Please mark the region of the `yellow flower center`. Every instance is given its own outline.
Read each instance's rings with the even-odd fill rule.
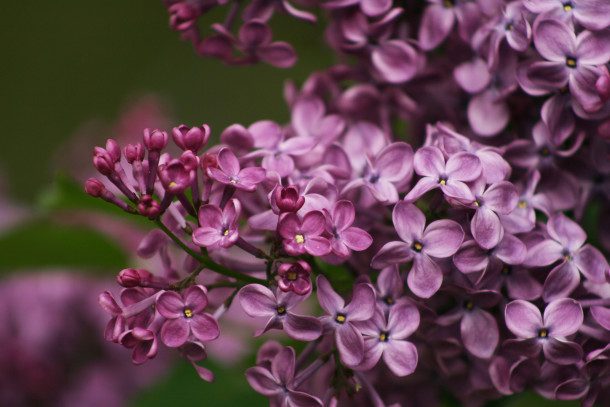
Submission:
[[[229,230],[227,229],[225,229],[223,233],[224,236],[227,236],[229,234]]]
[[[544,329],[540,329],[538,336],[541,338],[547,338],[548,336],[548,330],[543,328]]]
[[[565,3],[563,7],[564,11],[568,12],[572,10],[573,8],[573,6],[569,3]]]
[[[291,281],[295,281],[297,278],[297,273],[292,271],[287,273],[287,279]]]
[[[193,311],[189,308],[185,308],[183,312],[184,316],[187,318],[192,318],[193,316]]]
[[[465,308],[468,310],[472,310],[474,307],[474,303],[470,300],[465,303]]]
[[[518,202],[518,207],[522,209],[527,207],[527,202],[526,202],[522,200]]]
[[[566,65],[571,68],[577,67],[576,66],[577,62],[576,59],[572,58],[573,57],[570,57],[566,58]]]
[[[419,242],[415,242],[413,245],[413,249],[417,252],[420,252],[423,248],[423,244]]]
[[[169,187],[171,188],[175,188],[177,185],[177,183],[173,181],[169,183]]]
[[[444,179],[440,179],[439,181],[440,185],[446,185],[447,181]]]
[[[389,333],[387,332],[380,332],[379,339],[380,341],[385,342],[389,339]]]
[[[279,315],[282,315],[286,313],[286,308],[283,306],[278,306],[276,310]]]
[[[302,234],[299,234],[295,235],[295,242],[298,244],[303,244],[305,240],[304,236]]]
[[[337,323],[343,324],[346,320],[346,316],[343,314],[337,314],[335,319]]]

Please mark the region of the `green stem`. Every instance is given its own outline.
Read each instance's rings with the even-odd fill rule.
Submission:
[[[229,269],[217,263],[205,256],[199,254],[190,248],[183,242],[168,228],[164,225],[160,219],[156,219],[155,222],[160,229],[167,235],[183,250],[198,261],[203,266],[217,273],[225,276],[234,278],[241,281],[252,283],[266,284],[265,280],[246,275]],[[200,269],[193,272],[187,279],[196,277],[203,268]]]

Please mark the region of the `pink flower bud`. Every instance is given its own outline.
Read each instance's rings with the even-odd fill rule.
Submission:
[[[190,127],[183,125],[173,128],[172,132],[175,143],[183,150],[189,150],[195,153],[197,153],[209,139],[210,135],[210,127],[206,124],[199,127]]]
[[[151,218],[155,218],[160,215],[161,210],[160,205],[152,196],[148,195],[143,195],[140,199],[138,206],[138,212],[144,216]]]
[[[124,152],[126,158],[129,163],[133,163],[135,161],[142,161],[144,158],[144,154],[145,154],[143,146],[140,142],[135,144],[129,144],[125,147]]]
[[[145,129],[144,132],[144,139],[143,137],[145,147],[149,150],[159,152],[164,149],[167,144],[168,140],[168,135],[166,132],[155,129],[156,130]]]
[[[150,281],[152,277],[151,273],[147,271],[142,269],[137,269],[129,268],[123,270],[118,274],[117,279],[117,283],[122,286],[127,288],[134,287],[142,286],[144,282]]]
[[[98,198],[102,196],[106,188],[105,187],[102,182],[94,178],[89,178],[85,183],[85,192],[89,195],[93,197]]]
[[[272,207],[277,208],[277,212],[283,213],[288,212],[297,212],[304,204],[304,197],[299,195],[298,189],[294,186],[290,186],[286,187],[279,186],[275,188],[271,198],[272,202],[271,201]]]

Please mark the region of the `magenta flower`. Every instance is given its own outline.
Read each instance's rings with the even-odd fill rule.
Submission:
[[[310,211],[300,220],[298,215],[291,213],[286,214],[280,221],[278,229],[281,236],[284,240],[284,248],[289,255],[298,255],[308,253],[314,256],[323,256],[331,253],[331,245],[328,239],[320,235],[324,232],[325,222],[324,215],[319,211]]]
[[[239,292],[239,298],[241,306],[248,315],[252,317],[263,317],[268,319],[264,328],[256,332],[256,336],[261,335],[271,329],[283,329],[287,335],[294,339],[305,341],[311,341],[316,339],[322,334],[322,327],[318,319],[311,317],[298,315],[289,311],[306,299],[309,295],[300,295],[290,292],[286,292],[279,291],[275,293],[268,288],[258,284],[251,284],[242,288]]]
[[[542,317],[539,309],[531,303],[521,300],[514,300],[506,306],[505,313],[506,325],[511,332],[519,338],[516,343],[518,346],[530,348],[536,354],[542,350],[546,358],[551,361],[563,365],[577,363],[582,360],[583,354],[581,347],[577,343],[566,340],[566,338],[576,333],[582,325],[584,316],[581,305],[575,300],[568,298],[555,300],[548,304]]]
[[[172,129],[173,138],[176,144],[183,150],[189,150],[196,154],[208,142],[211,132],[210,128],[206,123],[198,127],[189,127],[185,125],[181,125]]]
[[[385,244],[372,259],[371,266],[380,269],[391,265],[413,261],[413,265],[407,277],[407,283],[412,292],[423,298],[428,298],[437,292],[441,285],[443,278],[443,274],[440,267],[433,258],[440,259],[450,257],[457,252],[464,238],[464,232],[462,228],[457,222],[450,220],[436,220],[426,227],[425,215],[413,204],[405,202],[399,202],[394,208],[392,217],[394,226],[402,241],[393,241]]]
[[[589,244],[584,244],[587,237],[583,229],[576,223],[561,213],[549,218],[547,229],[550,239],[545,240],[528,249],[528,255],[524,264],[531,267],[541,267],[550,265],[558,261],[563,260],[548,275],[545,281],[543,297],[546,302],[567,296],[579,285],[581,273],[591,281],[597,283],[603,283],[605,279],[605,274],[609,266],[603,254],[597,249]]]
[[[234,188],[246,191],[254,191],[257,184],[265,179],[266,173],[264,169],[260,167],[250,167],[241,169],[238,159],[232,151],[227,148],[222,148],[218,154],[217,160],[218,164],[218,168],[212,167],[207,168],[208,175],[213,179],[223,184],[233,186]]]
[[[203,342],[214,340],[219,336],[220,332],[218,324],[214,318],[209,314],[205,313],[204,310],[208,303],[206,289],[202,286],[198,285],[187,288],[182,295],[173,291],[165,291],[158,298],[156,302],[156,307],[159,313],[167,319],[163,324],[161,330],[161,339],[166,346],[176,348],[185,344],[191,336],[196,340]]]
[[[288,212],[296,212],[305,204],[305,197],[300,194],[297,187],[293,186],[284,187],[280,185],[277,185],[272,192],[269,199],[273,212],[277,214]]]
[[[508,215],[517,206],[519,198],[516,189],[513,184],[506,181],[502,181],[494,184],[484,190],[484,185],[479,184],[478,189],[475,193],[475,200],[473,205],[476,210],[471,222],[471,232],[474,238],[480,246],[486,249],[491,249],[497,245],[501,240],[504,234],[504,229],[502,226],[499,215]]]
[[[156,335],[153,331],[136,326],[132,329],[124,332],[118,341],[125,347],[133,349],[132,356],[132,360],[134,364],[142,364],[156,356],[158,348],[158,344]]]
[[[399,198],[396,184],[403,183],[411,177],[413,167],[412,163],[413,159],[413,152],[411,146],[405,143],[399,142],[388,145],[382,149],[373,160],[367,162],[367,166],[366,173],[360,178],[354,179],[343,188],[342,195],[353,189],[365,186],[378,201],[385,204],[391,204],[397,202]]]
[[[420,148],[415,154],[414,159],[414,164],[415,172],[422,177],[405,197],[405,201],[413,202],[430,190],[440,188],[445,196],[466,203],[472,203],[475,199],[473,194],[465,182],[475,181],[481,174],[482,169],[480,160],[476,155],[464,152],[459,152],[450,156],[446,163],[442,153],[437,147],[428,146]]]
[[[324,406],[319,399],[304,392],[295,390],[298,386],[295,376],[295,354],[292,347],[286,347],[274,355],[269,366],[263,364],[250,368],[246,372],[246,378],[251,386],[259,393],[271,398],[276,402],[278,406],[320,407]]]
[[[364,340],[354,323],[365,321],[371,318],[375,311],[375,291],[369,284],[359,283],[354,286],[351,302],[347,305],[341,296],[335,292],[326,278],[320,274],[317,279],[317,295],[320,306],[329,314],[321,319],[328,329],[334,331],[335,341],[340,354],[341,360],[348,367],[357,367],[364,359]]]
[[[158,176],[163,186],[168,193],[175,194],[181,193],[191,186],[195,177],[195,173],[179,159],[173,159],[167,163],[159,166],[158,169]]]
[[[364,337],[365,357],[358,369],[368,370],[375,366],[382,357],[385,363],[392,372],[399,377],[406,376],[414,372],[418,361],[418,355],[416,347],[406,339],[419,327],[420,317],[417,308],[410,304],[401,304],[390,308],[387,319],[382,308],[378,304],[372,318],[366,322],[355,323]]]
[[[309,294],[312,288],[310,276],[311,272],[311,268],[308,263],[302,260],[298,260],[293,263],[282,263],[278,268],[278,286],[282,291],[287,292],[291,291],[299,295]]]
[[[233,245],[239,239],[238,221],[241,209],[239,201],[232,199],[226,204],[225,208],[221,210],[218,206],[211,204],[203,205],[199,210],[198,215],[200,227],[194,230],[192,236],[193,242],[197,245],[211,249],[222,248],[227,248]]]
[[[372,238],[369,233],[359,228],[352,226],[355,218],[355,210],[354,205],[349,201],[345,200],[341,200],[336,202],[331,211],[324,210],[326,218],[326,230],[331,236],[330,241],[333,253],[340,257],[345,258],[349,256],[352,250],[357,251],[362,251],[367,249],[372,243]]]

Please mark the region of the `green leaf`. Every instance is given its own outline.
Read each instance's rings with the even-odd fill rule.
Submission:
[[[245,377],[246,366],[232,367],[225,367],[208,360],[202,364],[213,371],[215,375],[215,383],[208,383],[201,380],[190,364],[184,361],[179,362],[169,376],[152,388],[145,390],[134,399],[131,404],[134,407],[165,407],[170,406],[175,407],[205,405],[219,407],[249,406],[247,407],[268,406],[268,399],[255,392],[248,384]]]
[[[118,269],[126,267],[128,261],[125,252],[113,241],[108,237],[94,230],[82,227],[67,226],[45,219],[36,219],[24,224],[20,225],[4,234],[0,235],[0,272],[10,272],[22,269],[33,269],[58,267],[75,268],[97,272],[109,272],[116,273]]]

